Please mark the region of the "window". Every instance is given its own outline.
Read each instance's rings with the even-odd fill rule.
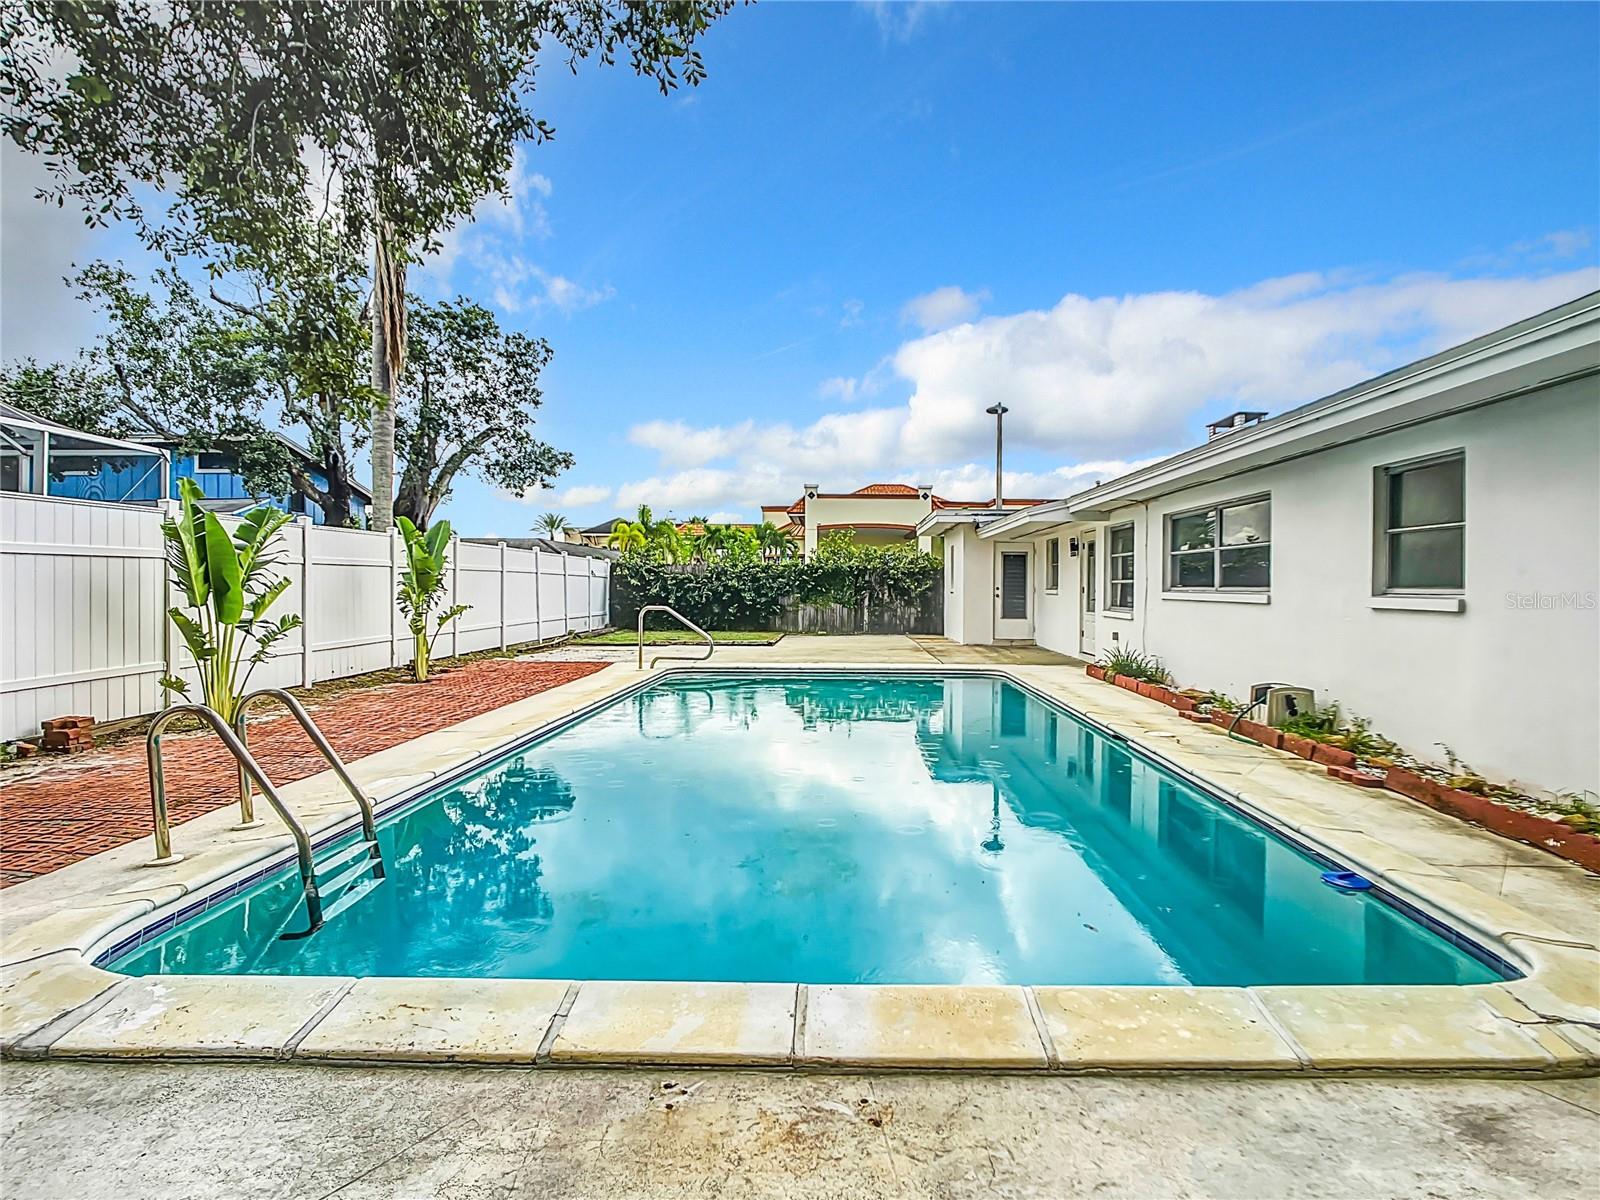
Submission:
[[[1135,568],[1134,563],[1134,526],[1130,523],[1113,527],[1109,530],[1109,581],[1110,587],[1109,608],[1113,610],[1131,610],[1133,605]]]
[[[1464,455],[1457,453],[1378,469],[1377,484],[1379,527],[1377,579],[1382,592],[1433,591],[1460,591],[1464,588]]]
[[[1060,570],[1060,538],[1051,538],[1046,541],[1046,577],[1045,590],[1053,594],[1059,590]]]
[[[229,453],[213,451],[203,451],[196,455],[196,471],[207,472],[236,473],[238,468],[237,456]]]
[[[103,464],[102,460],[92,455],[74,454],[55,454],[49,458],[49,469],[52,477],[58,479],[69,477],[86,477],[98,474]]]
[[[1194,589],[1266,589],[1270,584],[1270,497],[1257,497],[1170,516],[1167,521],[1168,587],[1175,590]]]

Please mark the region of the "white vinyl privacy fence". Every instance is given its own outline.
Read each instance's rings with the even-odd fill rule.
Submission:
[[[38,734],[40,721],[62,715],[91,715],[102,721],[157,711],[167,702],[158,681],[169,670],[191,681],[191,695],[198,696],[192,660],[165,613],[179,599],[167,578],[160,512],[151,508],[0,493],[0,740]],[[296,686],[406,664],[412,657],[411,636],[394,598],[405,555],[399,535],[316,526],[301,518],[281,533],[281,569],[293,582],[269,615],[300,612],[305,624],[280,641],[251,677],[251,686]],[[446,602],[472,606],[435,643],[435,657],[524,644],[602,628],[609,609],[610,562],[604,558],[455,540],[451,546]]]

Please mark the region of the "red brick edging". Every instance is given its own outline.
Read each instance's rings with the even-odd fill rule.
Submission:
[[[1355,770],[1357,756],[1350,751],[1248,720],[1234,720],[1234,714],[1214,710],[1207,716],[1193,712],[1194,702],[1166,688],[1120,676],[1110,678],[1098,663],[1086,666],[1087,675],[1179,709],[1181,716],[1197,723],[1207,723],[1262,744],[1326,766],[1331,777],[1358,787],[1384,787],[1435,810],[1480,825],[1494,833],[1523,842],[1600,874],[1600,838],[1580,831],[1555,820],[1505,806],[1487,798],[1456,789],[1406,768],[1390,767],[1382,779]]]

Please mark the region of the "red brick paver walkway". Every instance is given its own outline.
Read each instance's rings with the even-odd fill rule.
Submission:
[[[71,759],[29,778],[0,778],[0,887],[10,886],[147,835],[152,831],[143,740],[131,740],[86,757],[81,767]],[[313,716],[341,757],[348,762],[601,670],[605,662],[540,663],[489,659],[449,669],[426,684],[397,683],[339,695],[314,705]],[[237,785],[231,756],[210,732],[163,737],[170,818],[173,825],[237,801]],[[292,718],[285,716],[250,723],[250,748],[273,783],[289,783],[327,768]]]

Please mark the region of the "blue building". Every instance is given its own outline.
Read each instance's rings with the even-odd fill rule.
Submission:
[[[175,442],[155,435],[135,435],[126,440],[106,438],[79,431],[0,403],[0,491],[31,492],[64,498],[151,505],[162,497],[177,499],[179,478],[190,477],[198,483],[212,511],[235,513],[264,503],[324,523],[321,508],[297,492],[281,495],[254,495],[247,487],[233,455],[221,451],[180,452]],[[276,434],[320,488],[328,482],[307,450],[282,434]],[[364,526],[371,495],[367,488],[355,483],[351,500],[352,517]]]

